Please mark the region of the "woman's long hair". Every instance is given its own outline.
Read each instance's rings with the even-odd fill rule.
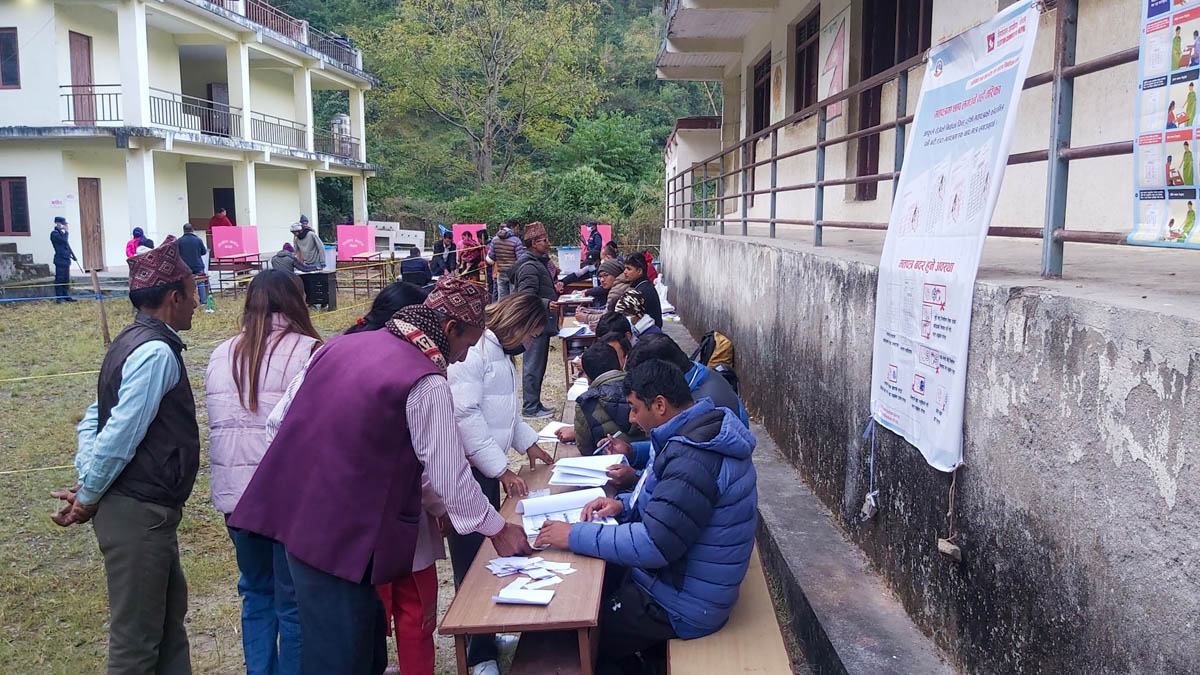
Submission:
[[[385,287],[376,297],[369,312],[350,327],[343,332],[347,334],[378,330],[382,328],[399,309],[411,305],[423,303],[427,295],[426,291],[414,284],[402,281],[396,281]]]
[[[511,294],[499,301],[485,307],[485,317],[487,326],[496,336],[501,345],[506,349],[514,348],[529,338],[540,334],[546,323],[547,313],[541,299],[533,293],[525,292]]]
[[[241,339],[235,343],[231,357],[233,376],[242,406],[255,413],[258,408],[258,389],[261,372],[268,367],[276,345],[288,333],[298,333],[321,341],[320,335],[312,324],[306,304],[302,284],[297,276],[280,270],[264,270],[254,277],[249,286],[241,320]],[[271,336],[274,319],[278,313],[287,324],[272,341]]]

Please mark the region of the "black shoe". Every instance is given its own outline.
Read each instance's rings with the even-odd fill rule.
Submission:
[[[522,417],[533,419],[538,419],[550,417],[554,415],[554,412],[540,405],[534,411],[522,411]]]
[[[76,300],[72,297],[67,297],[63,299],[63,302],[76,302]]]

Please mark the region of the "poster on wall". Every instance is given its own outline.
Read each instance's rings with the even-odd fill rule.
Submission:
[[[1038,12],[1029,0],[1014,4],[989,21],[931,49],[889,224],[879,270],[873,350],[871,405],[873,418],[917,447],[931,466],[949,472],[961,464],[968,348],[974,280],[1007,163],[1017,108],[1036,35]]]
[[[847,40],[848,23],[850,7],[848,3],[843,10],[832,18],[822,27],[819,40],[821,57],[819,63],[821,71],[820,78],[820,98],[825,99],[845,90],[849,59]],[[833,120],[842,114],[844,101],[839,101],[827,107],[827,120]]]
[[[1141,0],[1142,19],[1138,71],[1134,186],[1135,208],[1133,229],[1127,239],[1130,244],[1184,248],[1200,248],[1200,228],[1196,227],[1197,190],[1196,141],[1200,120],[1197,114],[1197,87],[1200,83],[1200,0]]]

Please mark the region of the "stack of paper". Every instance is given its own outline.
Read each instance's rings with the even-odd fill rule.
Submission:
[[[594,335],[588,325],[584,324],[585,325],[565,326],[557,333],[560,338],[567,338]]]
[[[607,469],[612,465],[626,463],[625,455],[596,455],[580,457],[564,458],[555,462],[549,484],[554,485],[576,486],[585,487],[602,486],[608,483]]]
[[[586,378],[580,377],[575,380],[567,393],[567,401],[572,402],[588,390],[589,386],[588,382]]]
[[[496,558],[490,560],[487,566],[494,575],[501,577],[524,573],[535,580],[541,581],[555,577],[555,573],[565,575],[576,572],[569,562],[556,562],[546,561],[540,557],[530,557],[512,556],[514,557]]]
[[[557,441],[556,432],[560,429],[573,426],[572,425],[557,421],[551,421],[539,432],[538,437],[539,442],[544,442],[548,441],[552,442]]]
[[[533,589],[526,586],[528,579],[520,578],[501,589],[497,595],[493,596],[493,601],[497,603],[509,604],[548,605],[554,595],[554,591]]]
[[[547,520],[557,520],[570,523],[580,522],[583,506],[597,498],[606,496],[601,488],[593,488],[540,497],[528,498],[519,501],[516,509],[517,513],[523,514],[523,525],[527,535],[534,538]],[[616,524],[616,520],[609,518],[592,521],[604,524]],[[609,463],[613,463],[613,457],[608,457]],[[515,571],[525,571],[523,567]]]

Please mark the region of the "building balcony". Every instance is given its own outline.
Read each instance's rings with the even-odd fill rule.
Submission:
[[[251,138],[256,141],[299,150],[308,150],[307,133],[307,127],[301,123],[252,110],[250,115],[251,133]]]
[[[149,103],[151,124],[186,131],[229,138],[242,138],[243,115],[241,108],[224,103],[199,98],[154,88],[151,88]]]
[[[361,142],[359,138],[334,132],[314,131],[314,152],[358,161]]]
[[[209,0],[210,4],[230,12],[243,16],[251,21],[294,41],[307,46],[325,55],[334,61],[358,70],[362,67],[361,51],[353,48],[347,38],[321,31],[311,27],[308,22],[292,16],[276,8],[263,0]]]
[[[116,125],[122,121],[120,85],[104,84],[92,84],[90,85],[60,85],[60,98],[62,109],[62,119],[64,123],[79,126]]]

